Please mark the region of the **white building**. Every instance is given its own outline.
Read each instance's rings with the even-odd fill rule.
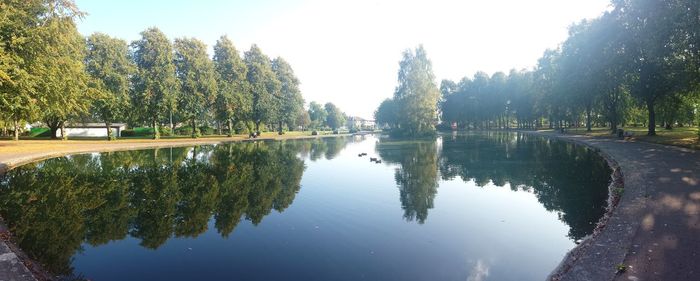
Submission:
[[[105,123],[85,123],[83,124],[70,124],[66,125],[65,130],[67,137],[107,137],[107,131]],[[126,129],[126,124],[122,123],[114,123],[110,126],[112,133],[115,137],[121,137],[121,132]],[[61,138],[61,131],[60,129],[56,131],[56,137]]]
[[[347,127],[350,128],[358,128],[364,130],[374,130],[376,126],[374,120],[370,120],[359,117],[353,116],[352,116],[348,118],[347,123]]]

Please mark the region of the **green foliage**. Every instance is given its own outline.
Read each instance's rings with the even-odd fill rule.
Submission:
[[[338,128],[342,127],[345,123],[345,117],[342,111],[336,106],[332,103],[329,102],[324,105],[325,112],[327,113],[326,120],[326,125],[332,129],[332,130],[337,131]]]
[[[138,69],[133,78],[132,104],[137,108],[143,108],[138,113],[141,120],[151,122],[154,128],[154,138],[159,138],[159,132],[157,128],[158,121],[169,111],[174,109],[178,84],[175,74],[175,69],[173,51],[172,45],[163,32],[156,28],[149,28],[141,33],[142,38],[132,43],[133,53],[133,58]]]
[[[255,130],[260,131],[260,124],[264,122],[275,121],[278,113],[276,109],[277,102],[276,98],[281,87],[280,83],[277,79],[272,67],[270,59],[259,49],[257,45],[252,45],[250,50],[244,53],[244,59],[247,69],[247,83],[252,94],[251,113],[249,119],[255,123]]]
[[[96,33],[87,38],[87,45],[86,68],[92,79],[92,88],[100,94],[93,104],[93,112],[103,121],[108,124],[119,119],[124,120],[129,113],[130,105],[130,99],[129,95],[130,85],[129,81],[130,77],[135,71],[135,67],[129,56],[128,44],[123,40],[112,38],[107,35],[100,33]],[[111,130],[108,130],[108,139],[112,139]]]
[[[208,57],[206,50],[206,45],[197,39],[184,39],[175,39],[175,62],[177,77],[180,84],[180,90],[178,98],[178,107],[183,117],[191,121],[191,126],[196,128],[196,121],[213,104],[216,98],[216,88],[217,84],[215,78],[214,66],[212,62]],[[196,131],[191,134],[193,138],[199,137]]]
[[[395,132],[401,135],[408,136],[421,136],[435,134],[435,124],[437,121],[437,106],[440,93],[435,82],[435,77],[432,71],[432,64],[428,58],[425,50],[422,45],[414,50],[407,50],[403,53],[403,57],[399,64],[398,80],[398,84],[394,93],[393,100],[389,103],[383,103],[384,106],[394,107],[393,110],[383,110],[380,113],[381,120],[386,123],[392,120],[396,121]]]
[[[276,79],[280,82],[280,89],[278,93],[278,111],[277,118],[279,125],[279,130],[282,131],[282,124],[286,124],[288,128],[293,128],[297,121],[299,115],[303,110],[304,101],[299,88],[299,80],[295,75],[290,65],[282,58],[278,57],[272,61],[272,69],[276,75]]]
[[[328,113],[325,109],[324,106],[314,101],[312,101],[309,106],[308,112],[310,119],[312,128],[317,129],[322,128],[326,123]]]
[[[214,56],[213,60],[217,78],[218,91],[215,104],[216,117],[220,122],[227,123],[230,131],[233,126],[233,120],[244,120],[251,114],[252,98],[247,82],[247,69],[245,64],[239,55],[233,44],[226,36],[222,36],[217,42],[214,48]]]

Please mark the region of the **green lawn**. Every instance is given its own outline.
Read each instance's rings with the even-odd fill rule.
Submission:
[[[633,133],[633,139],[647,142],[684,147],[694,149],[700,149],[700,143],[698,140],[698,127],[679,127],[668,130],[658,126],[656,130],[657,136],[646,136],[647,130],[645,127],[626,127],[625,130]],[[586,128],[573,128],[567,130],[568,133],[589,135],[594,136],[612,136],[611,131],[607,128],[593,128],[592,132],[586,132]]]

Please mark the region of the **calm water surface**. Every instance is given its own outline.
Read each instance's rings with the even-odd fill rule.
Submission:
[[[275,142],[271,141],[67,156],[35,163],[12,170],[0,182],[0,213],[10,226],[21,248],[55,274],[99,280],[543,280],[580,238],[590,233],[604,211],[610,172],[604,161],[591,151],[570,144],[513,133],[466,133],[440,136],[432,140],[398,141],[376,136],[361,136]],[[381,159],[381,164],[370,163],[369,156]],[[368,157],[357,157],[360,152],[368,152]]]

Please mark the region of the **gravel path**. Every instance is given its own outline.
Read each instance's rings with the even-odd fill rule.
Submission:
[[[554,133],[538,133],[588,145],[596,148],[616,161],[620,168],[624,179],[624,194],[602,232],[585,242],[578,253],[569,257],[564,263],[569,263],[570,267],[562,276],[562,280],[700,280],[700,259],[697,255],[700,251],[700,153],[692,150],[643,142],[628,141],[610,138],[598,138],[576,135],[561,135]],[[618,265],[626,267],[625,272],[618,272]]]

